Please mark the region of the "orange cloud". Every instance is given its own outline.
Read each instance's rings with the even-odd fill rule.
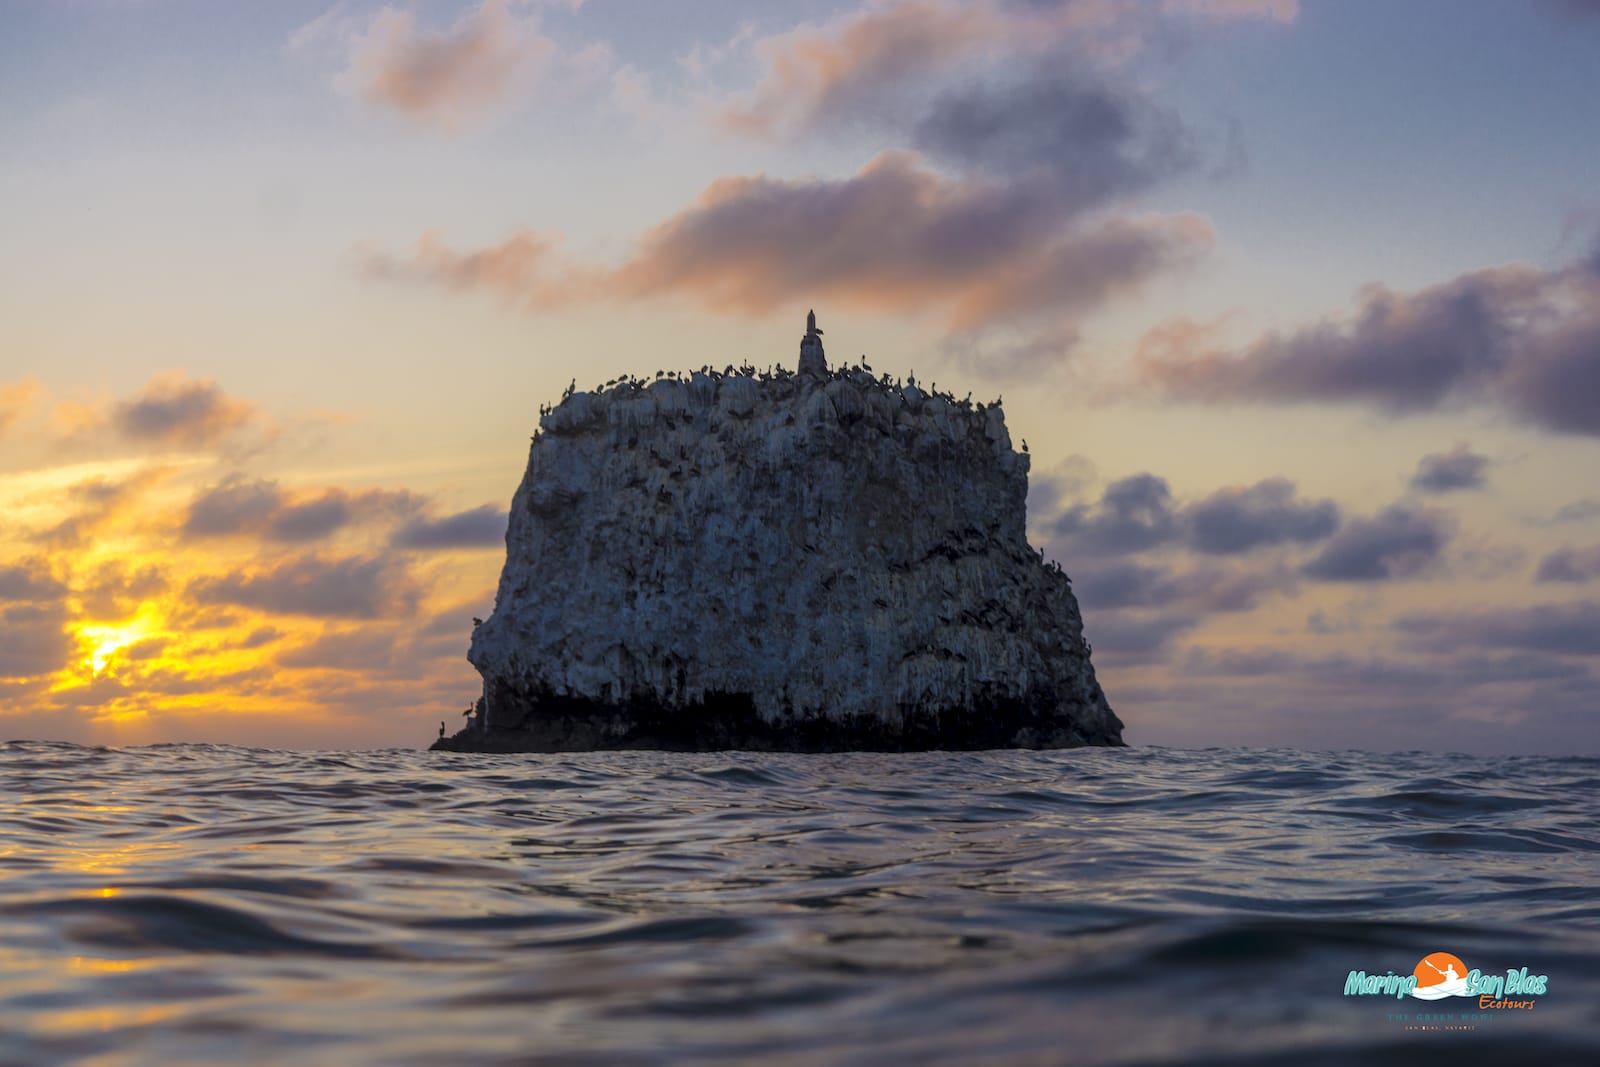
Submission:
[[[11,426],[30,410],[35,402],[45,391],[36,378],[28,378],[14,383],[0,384],[0,434],[4,434]]]
[[[68,514],[51,525],[31,533],[31,540],[57,548],[75,548],[84,546],[108,528],[138,513],[141,499],[146,492],[166,480],[173,473],[166,467],[145,467],[122,479],[98,476],[73,483],[60,491],[61,501],[67,505]]]
[[[496,507],[437,511],[430,496],[409,491],[326,485],[296,486],[249,470],[268,454],[235,455],[241,466],[225,478],[204,454],[152,464],[138,457],[147,451],[237,445],[253,427],[300,434],[301,424],[268,425],[256,406],[209,381],[168,374],[129,396],[80,403],[66,444],[101,454],[90,463],[31,468],[20,451],[0,485],[7,544],[26,546],[22,556],[0,552],[0,727],[6,735],[118,744],[163,740],[248,741],[277,745],[405,745],[426,737],[439,715],[466,702],[478,685],[464,657],[473,615],[488,614],[485,588],[498,564],[489,553],[429,558],[417,550],[472,547],[485,542]],[[294,665],[288,650],[308,648],[335,634],[323,647],[324,666]],[[439,603],[459,605],[473,593],[469,610],[450,609],[448,632],[435,628]],[[39,429],[47,442],[62,432],[60,423]]]

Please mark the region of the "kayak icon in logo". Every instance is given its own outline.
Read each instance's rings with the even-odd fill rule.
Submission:
[[[1413,997],[1426,1000],[1436,1000],[1452,996],[1473,996],[1473,991],[1469,987],[1468,969],[1460,958],[1447,952],[1434,952],[1420,960],[1413,972],[1417,986],[1410,992]]]

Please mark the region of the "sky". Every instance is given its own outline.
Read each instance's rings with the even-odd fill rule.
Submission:
[[[1029,537],[1073,577],[1100,679],[1133,744],[1528,753],[1600,751],[1600,137],[1600,4],[1590,0],[873,0],[869,2],[570,0],[216,3],[212,0],[0,0],[0,736],[106,744],[221,742],[291,748],[421,746],[478,694],[465,654],[473,619],[491,612],[508,507],[542,403],[622,375],[732,363],[793,365],[806,309],[815,307],[834,359],[1003,403],[1013,438],[1029,442]]]

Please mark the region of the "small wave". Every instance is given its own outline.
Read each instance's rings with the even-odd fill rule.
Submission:
[[[317,939],[284,931],[270,922],[241,909],[175,895],[130,895],[108,898],[72,898],[8,905],[0,913],[12,918],[41,919],[57,922],[68,938],[85,947],[119,951],[168,952],[238,955],[291,955],[354,959],[392,958],[395,954],[384,947]]]
[[[387,752],[299,753],[190,745],[121,749],[15,743],[1,747],[0,1016],[24,1021],[0,1043],[8,1062],[219,1062],[245,1049],[259,1061],[355,1064],[759,1062],[772,1065],[999,1063],[1129,1064],[1422,1061],[1442,1049],[1469,1063],[1485,1052],[1600,1063],[1590,1006],[1600,997],[1598,760],[1213,749],[899,754],[600,753],[551,756]],[[1385,1018],[1396,1006],[1341,995],[1349,971],[1405,972],[1432,951],[1450,951],[1487,972],[1528,965],[1551,979],[1537,1012],[1502,1017],[1469,1035],[1407,1034]]]

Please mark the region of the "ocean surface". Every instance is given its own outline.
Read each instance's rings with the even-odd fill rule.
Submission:
[[[547,756],[489,756],[415,752],[309,753],[186,745],[109,749],[21,741],[0,747],[0,1064],[237,1064],[1109,1064],[1600,1063],[1600,758],[1497,758],[1229,749],[818,755],[617,753]],[[1532,1008],[1480,1011],[1477,1000],[1344,995],[1350,971],[1408,976],[1424,956],[1443,950],[1489,975],[1525,967],[1548,980]]]

